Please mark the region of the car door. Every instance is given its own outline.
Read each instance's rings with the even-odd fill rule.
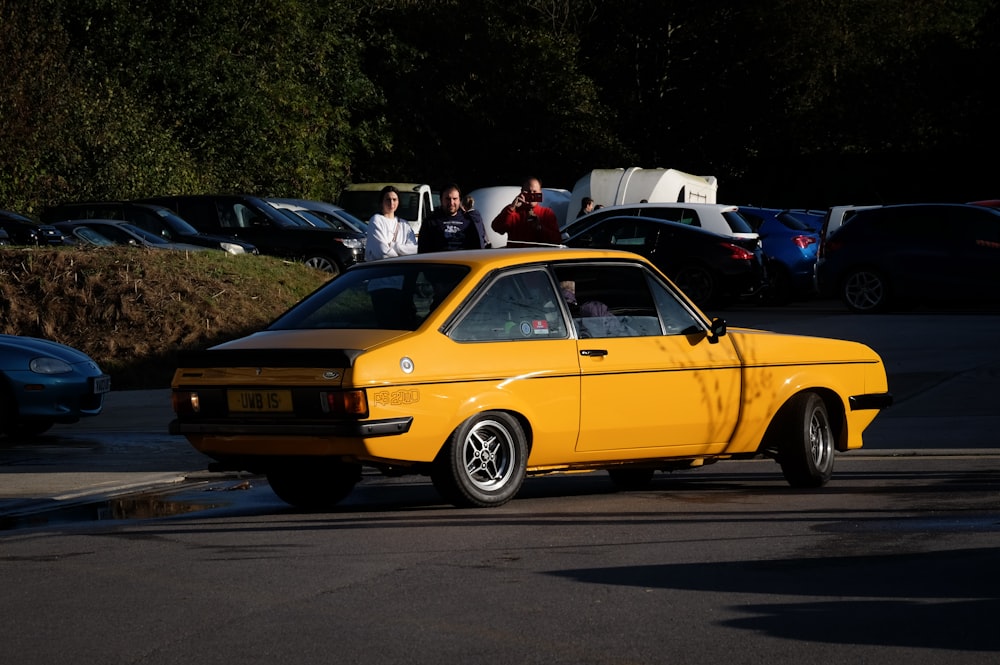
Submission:
[[[669,286],[641,264],[566,264],[554,268],[560,283],[573,284],[576,302],[573,312],[581,374],[580,429],[575,451],[599,457],[619,458],[630,449],[648,455],[656,448],[668,449],[671,454],[694,454],[722,451],[738,423],[741,384],[741,363],[734,346],[725,335],[710,342],[704,322]]]

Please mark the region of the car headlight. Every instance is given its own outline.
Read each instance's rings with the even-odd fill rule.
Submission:
[[[345,247],[353,249],[360,249],[364,247],[362,239],[347,238],[339,239],[339,240]]]
[[[72,367],[66,362],[56,358],[46,357],[41,357],[30,360],[29,367],[32,372],[40,374],[63,374],[73,372]]]
[[[235,255],[244,254],[245,250],[243,246],[237,244],[226,242],[221,242],[220,245],[223,250],[230,254]]]

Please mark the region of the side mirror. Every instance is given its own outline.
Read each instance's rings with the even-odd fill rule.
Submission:
[[[725,319],[716,317],[712,319],[709,330],[708,341],[713,344],[718,343],[719,339],[727,333],[727,325]]]

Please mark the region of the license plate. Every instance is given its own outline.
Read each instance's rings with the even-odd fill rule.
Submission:
[[[111,377],[107,375],[104,375],[97,377],[92,378],[92,390],[93,394],[103,394],[110,391],[110,385]]]
[[[230,412],[289,412],[293,411],[291,392],[287,390],[231,390],[226,393]]]

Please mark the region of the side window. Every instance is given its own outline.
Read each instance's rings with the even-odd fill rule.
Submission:
[[[654,302],[641,267],[636,265],[613,265],[580,264],[558,266],[555,271],[571,311],[578,336],[584,338],[628,337],[662,335],[662,330]]]
[[[673,293],[641,265],[609,265],[581,264],[558,266],[555,271],[570,307],[578,335],[583,338],[632,337],[686,334],[703,328],[699,321]]]
[[[641,209],[641,214],[644,216],[680,223],[691,224],[690,215],[685,219],[685,212],[691,213],[680,208],[670,207],[663,207],[655,206]]]
[[[622,249],[628,251],[634,251],[652,246],[656,237],[656,228],[651,228],[648,223],[642,221],[622,220],[615,224],[610,240],[610,247]]]
[[[456,341],[497,341],[566,338],[568,334],[556,291],[546,271],[538,269],[502,275],[493,281],[477,301],[473,304],[448,334]]]
[[[232,209],[238,226],[244,228],[266,226],[268,223],[263,214],[242,203],[234,203]]]
[[[704,330],[704,326],[700,319],[688,309],[666,285],[651,274],[646,275],[655,301],[658,314],[666,335],[692,334]]]

